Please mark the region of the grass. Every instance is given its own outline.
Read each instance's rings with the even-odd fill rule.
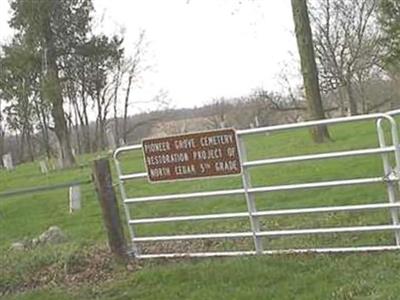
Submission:
[[[110,261],[94,268],[99,272],[106,267],[109,277],[95,283],[82,281],[77,284],[65,284],[58,277],[47,281],[41,288],[8,294],[8,299],[256,299],[397,299],[399,274],[400,254],[394,252],[390,253],[331,255],[295,255],[171,261],[148,261],[141,263],[134,273]],[[89,252],[94,247],[104,247],[106,240],[98,205],[92,185],[84,185],[82,210],[73,214],[68,213],[67,191],[63,190],[0,199],[0,291],[14,286],[17,290],[43,269],[52,268],[73,278],[68,266],[88,262]],[[306,130],[248,137],[246,142],[249,159],[255,159],[375,147],[379,145],[373,121],[333,126],[329,129],[334,141],[318,145],[312,143]],[[381,157],[375,156],[362,157],[268,166],[252,170],[251,177],[254,186],[260,186],[352,178],[383,176]],[[387,202],[386,188],[384,184],[288,192],[277,192],[257,195],[256,201],[258,210]],[[275,217],[260,219],[262,230],[387,224],[391,220],[387,211],[380,211]],[[130,212],[136,217],[146,217],[247,211],[244,197],[222,197],[217,199],[196,199],[133,205]],[[90,158],[86,156],[82,167],[64,171],[53,171],[48,175],[40,175],[38,163],[20,165],[14,172],[0,171],[0,191],[10,190],[39,185],[54,184],[72,180],[90,178]],[[263,242],[265,249],[393,244],[393,233],[356,234],[275,238],[265,238]],[[139,196],[213,190],[242,187],[240,177],[229,177],[210,180],[198,180],[170,183],[150,184],[144,180],[128,183],[126,187],[129,197]],[[138,226],[135,230],[138,235],[180,234],[206,232],[245,231],[249,229],[248,219],[231,221],[184,222]],[[12,242],[37,236],[51,225],[59,225],[69,238],[69,242],[51,247],[40,247],[24,252],[12,252],[8,250]],[[242,239],[237,244],[231,242],[195,244],[208,250],[251,250],[251,240]],[[122,157],[125,172],[144,171],[143,162],[140,151]],[[161,247],[143,245],[146,252]]]

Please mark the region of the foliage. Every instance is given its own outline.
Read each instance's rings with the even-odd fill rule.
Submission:
[[[382,28],[385,34],[384,38],[382,40],[386,47],[386,51],[385,60],[388,65],[393,66],[397,68],[399,67],[400,49],[400,1],[396,0],[380,0],[380,16],[379,20],[382,26]]]
[[[12,43],[3,46],[3,50],[0,54],[0,63],[5,71],[0,76],[0,89],[7,101],[4,111],[8,121],[8,129],[23,137],[28,136],[31,145],[35,127],[40,130],[41,149],[30,151],[32,157],[36,156],[34,152],[43,152],[44,148],[49,158],[53,152],[58,153],[64,165],[70,167],[73,163],[72,146],[71,139],[73,122],[77,129],[80,124],[84,138],[89,144],[85,151],[92,150],[91,140],[97,141],[96,148],[103,149],[106,143],[104,139],[110,105],[114,97],[112,85],[118,84],[113,79],[116,68],[123,56],[123,39],[116,36],[109,37],[103,34],[94,34],[91,26],[93,7],[91,0],[69,0],[65,1],[39,0],[15,0],[10,2],[12,14],[9,24],[15,31]],[[88,129],[89,125],[88,108],[89,104],[97,110],[96,135],[92,140]],[[58,140],[59,150],[51,143],[53,131]],[[22,147],[19,160],[23,160],[24,152]],[[26,124],[30,128],[25,128],[22,124]]]
[[[379,72],[382,49],[380,42],[380,32],[376,20],[376,12],[378,5],[378,0],[372,0],[359,1],[345,0],[335,1],[329,0],[316,1],[312,11],[314,32],[314,41],[319,69],[319,74],[322,90],[326,93],[340,90],[341,108],[343,112],[348,108],[351,114],[358,114],[361,108],[361,113],[367,113],[366,103],[362,85]],[[356,100],[357,85],[359,89],[361,101]]]

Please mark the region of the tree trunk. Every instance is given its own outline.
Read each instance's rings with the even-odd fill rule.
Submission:
[[[348,101],[349,105],[350,115],[357,115],[358,113],[358,108],[356,100],[354,96],[352,85],[350,79],[346,80],[345,86],[347,94]]]
[[[49,159],[51,158],[51,154],[50,139],[49,131],[48,118],[44,110],[42,106],[41,111],[43,126],[43,134],[45,149],[48,160]]]
[[[32,163],[34,160],[34,149],[33,145],[31,132],[30,132],[28,128],[26,135],[26,140],[28,147],[28,153],[29,159]]]
[[[303,78],[309,118],[310,120],[319,119],[324,119],[325,117],[321,99],[318,76],[312,39],[312,34],[310,25],[306,0],[291,0],[294,24],[299,54],[301,62],[301,67]],[[329,133],[326,126],[319,126],[311,129],[311,134],[313,141],[319,143],[330,139]]]
[[[0,167],[3,167],[3,162],[2,158],[4,154],[4,140],[5,134],[4,130],[3,130],[0,125]]]
[[[3,161],[2,158],[4,154],[4,145],[5,135],[5,131],[2,125],[3,118],[2,113],[2,102],[0,98],[0,167],[4,166],[3,165]]]
[[[340,112],[341,116],[346,116],[346,112],[345,101],[344,99],[345,97],[343,89],[343,87],[339,87],[338,90],[339,98]]]
[[[24,143],[25,137],[25,131],[22,131],[17,137],[17,146],[19,150],[19,152],[18,157],[20,162],[24,162],[24,157],[25,149],[24,145],[26,144]]]
[[[62,167],[65,168],[71,167],[75,165],[75,159],[72,152],[69,135],[63,109],[62,102],[60,104],[60,99],[58,99],[53,102],[52,112],[52,116],[54,120],[55,128],[55,133],[59,142],[61,155]]]
[[[72,153],[71,145],[63,105],[63,99],[58,70],[56,59],[56,55],[53,43],[53,39],[50,25],[50,21],[46,29],[45,41],[46,57],[46,66],[47,64],[45,87],[45,94],[52,105],[51,112],[54,122],[54,128],[56,136],[59,142],[62,167],[66,169],[75,165],[75,159]]]
[[[40,129],[42,137],[42,144],[41,146],[43,147],[47,157],[49,159],[51,158],[51,154],[49,142],[49,138],[48,127],[45,110],[44,111],[43,103],[42,99],[38,100],[40,98],[36,98],[34,102],[34,107],[36,115],[40,125]]]
[[[73,103],[73,107],[75,120],[75,133],[77,142],[78,152],[80,154],[82,154],[82,147],[80,131],[80,124],[82,127],[82,119],[76,99]]]
[[[124,108],[123,125],[123,140],[125,144],[127,144],[127,140],[128,132],[127,123],[128,111],[129,103],[130,91],[133,78],[133,72],[132,72],[129,74],[127,87],[125,98]]]
[[[118,64],[116,78],[115,82],[114,99],[113,103],[114,123],[114,127],[115,143],[118,148],[119,145],[119,129],[118,112],[117,107],[118,109],[118,94],[121,78],[121,64],[119,61]]]
[[[86,96],[83,96],[82,100],[83,108],[83,112],[82,110],[83,115],[83,119],[84,123],[82,123],[82,131],[84,139],[84,148],[86,153],[91,153],[92,151],[92,145],[90,135],[90,131],[89,120],[87,110],[87,105]]]
[[[104,107],[104,101],[102,101],[100,90],[97,90],[96,95],[97,106],[98,112],[97,111],[96,129],[98,148],[97,150],[104,150],[106,146],[105,139],[105,111],[102,109],[106,110],[106,107]]]

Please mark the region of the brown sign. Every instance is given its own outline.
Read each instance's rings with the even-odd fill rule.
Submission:
[[[225,129],[221,130],[209,131],[174,136],[143,140],[142,143],[147,171],[149,180],[153,182],[160,181],[184,179],[215,176],[219,176],[237,174],[241,174],[241,165],[238,150],[235,131],[232,129]]]

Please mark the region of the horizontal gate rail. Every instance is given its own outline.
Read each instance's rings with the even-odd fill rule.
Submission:
[[[292,123],[288,124],[257,128],[238,130],[237,133],[238,136],[242,136],[254,134],[259,134],[263,133],[280,131],[294,129],[299,129],[313,127],[321,125],[328,125],[341,124],[358,121],[374,120],[379,119],[385,119],[389,121],[392,125],[396,125],[394,119],[388,115],[383,113],[376,113],[374,114],[362,115],[347,117],[343,117],[331,119],[326,119],[313,121],[309,121],[300,123]]]
[[[252,188],[247,191],[250,193],[256,193],[273,192],[295,190],[304,189],[319,188],[323,188],[344,186],[355,185],[370,184],[379,183],[398,180],[398,178],[394,175],[390,177],[379,177],[365,178],[355,179],[341,180],[327,181],[307,183],[295,184],[281,185],[265,187],[258,187]]]
[[[387,153],[393,152],[395,149],[394,145],[389,147],[381,148],[365,149],[346,151],[315,154],[297,156],[285,157],[274,158],[268,159],[258,160],[246,162],[243,163],[243,167],[256,167],[266,165],[297,162],[313,160],[331,159],[334,158],[342,158],[355,156],[368,155]]]
[[[198,198],[202,198],[222,196],[227,196],[240,195],[244,194],[244,189],[233,189],[231,190],[201,192],[190,193],[174,194],[169,195],[151,196],[132,198],[128,198],[123,202],[127,204],[147,202],[161,201],[178,200],[182,200]]]
[[[126,146],[118,148],[114,153],[114,157],[118,157],[120,154],[121,153],[129,151],[140,150],[142,149],[142,145],[140,144],[136,144],[134,145]]]
[[[364,252],[387,251],[400,250],[400,246],[385,245],[383,246],[371,246],[349,247],[320,248],[294,249],[266,250],[262,251],[262,254],[270,255],[291,254],[308,254],[315,253],[313,254],[336,253],[343,253]],[[255,255],[258,253],[255,251],[225,251],[221,252],[209,252],[187,253],[174,253],[152,254],[141,254],[136,257],[142,259],[170,258],[188,258],[223,257],[236,256]]]
[[[290,230],[268,231],[263,231],[256,234],[262,236],[267,236],[271,237],[284,236],[303,235],[314,234],[319,234],[342,233],[366,232],[398,230],[400,229],[400,225],[378,225],[374,226],[360,226],[348,227],[326,228],[300,229],[296,230]]]
[[[215,239],[238,238],[243,238],[252,237],[254,233],[250,232],[236,232],[214,233],[195,234],[177,235],[156,236],[138,237],[134,237],[131,241],[138,242],[151,242],[168,241],[185,240],[208,239]]]
[[[352,205],[338,206],[316,207],[311,208],[293,209],[276,210],[268,211],[257,211],[254,215],[259,217],[266,216],[271,216],[294,215],[300,214],[319,213],[323,213],[344,212],[359,211],[370,210],[374,210],[386,208],[400,208],[400,203],[380,203],[376,204]]]
[[[213,214],[201,215],[183,216],[169,217],[151,218],[141,219],[129,220],[129,224],[134,225],[142,224],[161,223],[169,222],[186,221],[192,221],[215,220],[219,219],[242,218],[248,218],[248,212],[240,212],[238,213],[229,213]]]
[[[400,229],[400,225],[376,225],[374,226],[361,226],[347,227],[325,228],[300,229],[268,231],[261,231],[254,234],[260,237],[272,237],[293,236],[298,235],[321,234],[341,233],[370,232],[383,231],[398,230]],[[206,239],[233,238],[241,238],[252,237],[254,233],[250,231],[251,232],[238,232],[220,233],[198,234],[177,235],[165,236],[159,236],[137,237],[131,239],[136,242],[151,242],[166,241],[183,240]]]
[[[296,215],[300,214],[319,213],[346,212],[356,211],[373,210],[393,208],[400,208],[400,203],[378,203],[376,204],[353,205],[337,206],[332,206],[308,208],[296,209],[271,210],[269,211],[257,211],[252,215],[256,217],[271,216]],[[177,222],[186,221],[192,221],[215,220],[219,219],[242,218],[248,217],[248,212],[239,212],[237,213],[224,213],[218,214],[198,215],[184,216],[168,217],[150,218],[129,220],[129,224],[133,225],[157,223]]]
[[[140,179],[147,178],[147,173],[143,172],[141,173],[136,173],[124,175],[120,176],[120,180],[125,181],[129,180]]]
[[[386,115],[395,116],[395,115],[399,115],[400,113],[400,109],[395,109],[397,110],[393,110],[385,112]]]
[[[273,192],[293,190],[315,188],[335,187],[362,184],[373,184],[399,180],[394,176],[392,177],[378,177],[355,179],[318,182],[295,184],[271,186],[267,187],[258,187],[250,188],[246,191],[249,193],[258,193]],[[203,198],[221,196],[225,196],[240,195],[245,193],[245,189],[234,189],[230,190],[214,191],[205,192],[187,193],[166,195],[131,198],[126,199],[123,203],[129,204],[136,203],[160,201],[181,200],[185,200],[197,198]]]

